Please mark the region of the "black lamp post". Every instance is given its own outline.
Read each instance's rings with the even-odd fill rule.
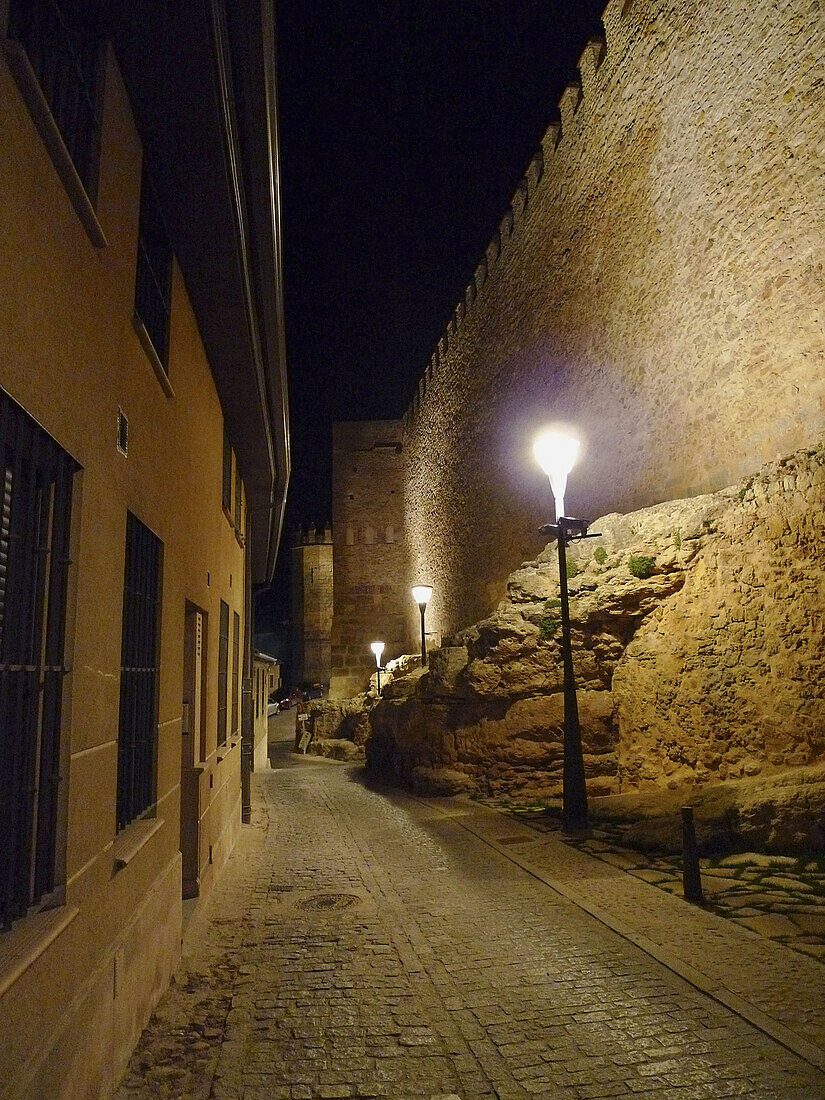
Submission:
[[[431,586],[423,585],[417,585],[412,588],[412,594],[418,605],[420,611],[421,631],[421,654],[422,666],[426,667],[427,661],[425,623],[425,614],[427,605],[432,595],[433,590]]]
[[[564,516],[564,495],[567,477],[575,462],[579,445],[575,438],[552,429],[539,436],[534,445],[534,454],[550,480],[556,507],[556,523],[544,525],[540,530],[542,534],[556,537],[558,546],[564,688],[563,823],[566,832],[583,832],[589,827],[586,785],[571,641],[567,576],[567,546],[573,541],[596,536],[589,535],[585,521]]]
[[[381,694],[381,672],[382,668],[381,663],[381,658],[384,648],[384,642],[380,641],[376,641],[371,643],[370,647],[376,659],[377,671],[377,692],[380,697]]]

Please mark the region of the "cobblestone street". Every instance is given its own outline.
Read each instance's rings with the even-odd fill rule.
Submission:
[[[825,1074],[725,1005],[701,991],[546,883],[507,850],[519,848],[513,824],[502,817],[498,847],[493,847],[446,808],[364,786],[360,768],[291,756],[285,743],[276,747],[275,769],[254,776],[254,826],[245,828],[212,898],[190,923],[180,972],[145,1031],[119,1091],[120,1100],[165,1096],[243,1100],[316,1100],[348,1097],[435,1098],[596,1098],[647,1096],[680,1100],[732,1096],[825,1099]],[[778,945],[767,945],[813,970],[795,971],[797,986],[821,973],[821,966]],[[800,993],[818,1003],[821,986]],[[680,912],[689,906],[664,896]],[[732,936],[751,935],[733,927]]]

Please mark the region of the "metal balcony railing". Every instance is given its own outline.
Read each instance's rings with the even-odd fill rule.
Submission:
[[[135,313],[145,328],[164,372],[168,375],[169,330],[171,305],[171,271],[172,249],[158,200],[148,172],[144,166],[141,201],[135,299]]]

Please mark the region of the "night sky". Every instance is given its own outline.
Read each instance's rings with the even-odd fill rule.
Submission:
[[[280,0],[278,13],[282,183],[288,359],[290,366],[293,466],[284,548],[292,526],[330,519],[330,426],[334,419],[396,418],[404,412],[416,383],[546,127],[557,115],[556,104],[566,81],[577,77],[576,63],[589,35],[603,33],[600,19],[606,0],[360,0]],[[276,585],[283,591],[285,569],[279,567]]]

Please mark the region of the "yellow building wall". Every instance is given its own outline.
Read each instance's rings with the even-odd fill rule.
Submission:
[[[219,600],[230,605],[229,710],[231,726],[232,611],[244,618],[244,552],[221,508],[222,411],[181,274],[174,266],[169,368],[174,397],[166,396],[132,327],[141,178],[142,148],[112,50],[107,53],[97,214],[109,246],[94,248],[69,200],[2,54],[0,58],[0,383],[79,463],[73,517],[76,534],[68,617],[66,715],[68,809],[65,832],[64,917],[78,912],[49,945],[41,917],[27,917],[0,938],[0,1092],[31,1097],[107,1096],[176,963],[181,935],[181,880],[179,840],[184,613],[187,599],[208,613],[207,759],[204,764],[203,850],[212,857],[202,870],[201,895],[229,853],[240,822],[240,742],[216,750]],[[122,604],[127,509],[163,541],[156,832],[134,822],[117,841],[115,819]],[[128,458],[115,450],[118,409],[130,420]],[[114,860],[130,840],[135,851],[119,871]]]
[[[258,771],[268,767],[268,702],[269,694],[275,691],[280,685],[280,665],[271,662],[255,659],[253,663],[253,712],[254,734],[254,769]]]

